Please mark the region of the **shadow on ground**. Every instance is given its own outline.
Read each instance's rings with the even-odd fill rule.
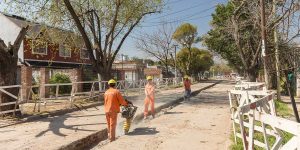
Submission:
[[[73,125],[66,125],[65,122],[68,119],[72,118],[76,118],[85,117],[84,115],[78,116],[75,115],[73,116],[69,114],[67,114],[60,116],[56,116],[52,118],[48,118],[37,121],[40,122],[49,122],[48,129],[43,131],[42,131],[36,135],[36,137],[40,137],[47,133],[47,132],[51,132],[56,135],[61,136],[68,136],[64,134],[59,131],[63,129],[74,130],[75,132],[80,131],[95,131],[97,130],[80,129],[81,126],[94,125],[107,124],[105,123],[98,123],[86,124],[82,123]],[[95,115],[86,115],[86,116],[93,116]],[[103,114],[98,114],[101,115]]]
[[[132,136],[139,135],[153,135],[158,133],[160,132],[156,130],[156,128],[141,127],[140,128],[136,128],[131,132],[126,135]]]

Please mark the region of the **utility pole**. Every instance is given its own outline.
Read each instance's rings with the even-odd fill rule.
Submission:
[[[266,60],[267,46],[266,35],[266,31],[265,27],[266,29],[265,14],[265,0],[260,0],[260,5],[261,21],[261,28],[262,44],[262,56],[264,60],[263,62],[264,68],[264,76],[267,89],[269,88],[269,85],[268,74],[266,66]]]
[[[279,55],[278,40],[277,29],[277,25],[274,29],[274,35],[275,51],[275,59],[276,63],[275,61],[276,72],[277,88],[277,99],[280,100],[281,98],[280,87],[281,89],[280,80],[280,66]],[[275,19],[277,15],[276,14],[276,0],[273,0],[273,9],[272,11],[274,15],[274,17]]]
[[[174,59],[175,63],[175,79],[177,82],[177,67],[176,60],[177,50],[177,46],[179,46],[175,44],[174,46],[175,50],[175,61]]]
[[[124,79],[121,80],[125,80],[125,74],[125,73],[123,69],[123,59],[124,55],[122,53],[121,55],[122,59],[121,57],[122,63],[122,70],[121,74],[123,78],[124,76]]]

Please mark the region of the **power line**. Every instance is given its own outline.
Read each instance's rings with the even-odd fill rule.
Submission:
[[[138,27],[153,27],[162,25],[170,23],[174,23],[178,22],[189,21],[195,20],[203,18],[209,17],[212,15],[205,15],[207,16],[202,16],[189,19],[183,19],[177,20],[166,22],[162,22],[158,24],[154,25],[150,25],[140,26]]]
[[[190,7],[182,9],[181,10],[170,13],[164,15],[159,17],[153,18],[150,20],[154,20],[158,19],[171,15],[186,11],[187,10],[195,8],[202,6],[204,6],[202,5],[207,3],[208,2],[203,2],[201,3],[200,3],[196,5],[194,5]],[[210,2],[214,2],[218,0],[213,0]]]
[[[217,6],[213,6],[213,7],[208,8],[195,13],[193,13],[193,14],[182,17],[179,19],[175,19],[178,20],[185,20],[193,17],[201,14],[215,8]],[[160,22],[147,22],[151,24],[163,23],[163,21],[158,21]]]

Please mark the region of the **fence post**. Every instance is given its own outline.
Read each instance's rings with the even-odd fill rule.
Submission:
[[[59,93],[59,84],[57,84],[56,87],[56,96],[55,96],[57,100]]]

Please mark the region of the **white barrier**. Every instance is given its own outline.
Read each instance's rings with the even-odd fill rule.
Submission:
[[[238,138],[242,138],[244,150],[245,149],[251,150],[254,149],[254,145],[261,147],[268,150],[270,149],[275,150],[280,149],[284,149],[288,150],[292,149],[296,149],[300,150],[300,124],[283,118],[277,117],[274,103],[275,93],[270,91],[262,90],[231,90],[229,93],[229,100],[231,109],[231,116],[235,141],[236,143]],[[293,138],[289,140],[286,144],[283,144],[283,131],[293,134]],[[254,132],[260,132],[264,138],[264,142],[255,139]],[[275,142],[272,146],[268,141],[268,139],[271,136],[276,138]],[[255,83],[247,83],[250,85],[255,85]]]

